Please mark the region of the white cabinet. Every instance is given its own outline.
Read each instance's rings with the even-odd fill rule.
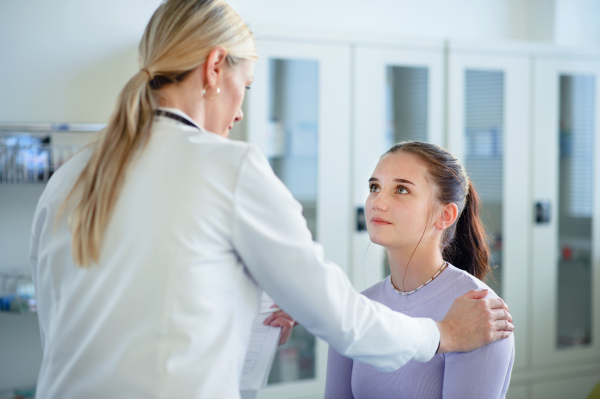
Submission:
[[[600,56],[577,59],[551,48],[505,45],[487,46],[437,41],[423,41],[380,44],[364,43],[317,44],[292,40],[259,40],[260,60],[256,63],[255,78],[245,106],[245,137],[262,148],[274,169],[304,207],[308,225],[317,241],[324,245],[326,256],[346,270],[359,291],[383,279],[386,274],[384,249],[372,243],[360,218],[368,192],[368,180],[380,156],[395,142],[406,140],[424,140],[445,146],[461,160],[482,200],[481,216],[489,235],[495,269],[487,283],[509,304],[515,326],[516,356],[509,398],[563,397],[561,392],[585,392],[600,366],[600,205],[600,77]],[[258,395],[262,398],[318,397],[323,393],[327,345],[298,327],[291,342],[279,351],[269,387]]]
[[[353,79],[354,97],[353,110],[354,132],[353,155],[353,204],[355,208],[357,222],[353,236],[352,280],[356,288],[362,290],[385,278],[383,248],[370,242],[365,226],[360,226],[368,191],[368,181],[380,157],[396,142],[407,140],[421,140],[443,145],[444,65],[444,51],[443,42],[432,41],[413,46],[394,47],[356,46],[354,53],[354,74]]]
[[[506,395],[506,399],[529,399],[529,387],[525,386],[518,386],[516,387],[511,385],[508,390]]]
[[[594,399],[598,396],[588,397],[594,388],[600,381],[600,375],[593,375],[591,376],[582,376],[556,380],[534,383],[532,387],[532,394],[531,399],[563,399],[567,398],[572,399]]]
[[[492,255],[492,272],[485,282],[509,304],[516,328],[515,335],[516,351],[515,368],[522,367],[526,364],[526,350],[528,345],[529,279],[529,253],[531,213],[529,195],[530,180],[528,172],[530,153],[529,129],[530,125],[530,62],[527,55],[505,54],[499,51],[492,55],[480,49],[451,45],[448,54],[448,143],[447,148],[461,160],[480,199],[481,207],[480,215],[487,231]]]
[[[534,81],[533,166],[533,193],[538,219],[533,228],[532,241],[533,293],[532,323],[533,333],[533,364],[539,365],[588,362],[592,359],[600,361],[600,60],[578,60],[571,57],[535,57],[533,73]]]
[[[347,270],[348,264],[350,222],[351,218],[349,194],[350,190],[350,46],[297,43],[273,40],[258,40],[260,58],[255,65],[254,81],[247,95],[246,116],[247,140],[258,145],[268,158],[275,172],[303,206],[305,218],[315,240],[324,246],[326,257]],[[260,398],[295,398],[322,394],[325,383],[327,344],[308,333],[302,326],[297,326],[287,344],[279,348],[269,380],[269,386],[258,394]]]

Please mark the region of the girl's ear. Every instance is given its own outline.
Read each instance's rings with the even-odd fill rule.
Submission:
[[[452,225],[456,220],[458,216],[458,206],[454,203],[451,203],[441,206],[441,212],[438,218],[435,223],[435,227],[439,230],[442,231]]]

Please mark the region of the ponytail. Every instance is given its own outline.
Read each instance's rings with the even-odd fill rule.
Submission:
[[[470,181],[469,182],[469,188],[465,200],[464,208],[457,221],[453,240],[450,243],[443,251],[443,258],[453,265],[467,272],[481,280],[483,280],[490,269],[490,253],[487,234],[482,223],[479,215],[480,209],[480,204],[479,197]]]
[[[116,106],[106,128],[98,133],[90,160],[81,173],[74,186],[62,205],[56,219],[64,212],[70,200],[74,200],[75,204],[69,219],[72,236],[72,254],[74,263],[85,268],[99,261],[102,238],[116,202],[124,184],[126,171],[136,153],[144,148],[149,141],[156,104],[154,96],[163,86],[183,80],[189,72],[204,63],[211,50],[217,47],[226,48],[228,64],[257,59],[256,44],[248,27],[224,0],[167,0],[160,5],[148,23],[139,47],[139,57],[141,68],[129,81],[120,93]]]
[[[114,205],[123,186],[126,170],[137,149],[142,148],[148,141],[152,124],[155,101],[151,95],[149,73],[140,71],[130,79],[119,95],[116,107],[106,128],[100,132],[91,157],[62,206],[61,211],[76,192],[81,199],[75,207],[71,216],[72,255],[76,265],[87,266],[98,262],[103,233],[110,218]]]
[[[436,198],[439,204],[456,204],[459,214],[457,221],[444,230],[440,244],[443,258],[450,263],[459,268],[482,280],[490,270],[490,253],[487,235],[479,215],[480,211],[480,203],[479,198],[463,167],[455,156],[443,148],[434,144],[416,141],[397,143],[385,153],[405,152],[416,155],[427,167],[429,175],[435,187]]]

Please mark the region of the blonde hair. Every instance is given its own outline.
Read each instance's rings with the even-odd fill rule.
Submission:
[[[156,103],[154,96],[157,90],[166,84],[183,80],[189,72],[205,62],[211,50],[218,46],[226,49],[228,65],[233,65],[245,60],[257,60],[255,39],[247,26],[224,0],[168,0],[160,5],[149,22],[139,46],[139,56],[140,70],[130,79],[122,90],[108,124],[94,144],[92,156],[62,205],[61,211],[65,209],[68,202],[75,197],[79,199],[69,219],[72,236],[72,253],[75,264],[85,267],[98,262],[103,235],[124,182],[126,170],[137,150],[143,148],[149,139]]]

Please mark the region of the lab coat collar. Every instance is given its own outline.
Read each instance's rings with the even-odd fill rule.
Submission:
[[[195,126],[202,132],[206,132],[206,130],[202,127],[194,120],[188,115],[184,112],[178,109],[174,108],[162,107],[158,107],[158,109],[164,111],[172,113],[177,115],[187,120]]]

